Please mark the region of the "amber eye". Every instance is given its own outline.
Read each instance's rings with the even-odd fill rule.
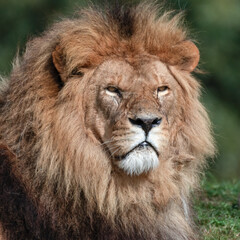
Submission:
[[[121,96],[121,91],[116,87],[112,86],[108,86],[106,89],[108,94],[113,95],[118,94],[116,95]]]
[[[119,91],[118,88],[114,87],[115,86],[110,86],[106,88],[109,92],[114,92],[112,93],[117,92]]]
[[[163,92],[169,89],[167,86],[160,86],[162,87],[158,87],[157,91],[159,92]]]

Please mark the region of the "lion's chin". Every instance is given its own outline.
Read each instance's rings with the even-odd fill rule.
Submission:
[[[140,174],[148,172],[157,167],[159,163],[159,160],[156,151],[151,147],[148,147],[144,148],[136,148],[132,151],[127,154],[124,158],[117,162],[118,167],[123,170],[123,171],[129,175],[140,175]]]

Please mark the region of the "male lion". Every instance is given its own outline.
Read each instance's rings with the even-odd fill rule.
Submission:
[[[9,79],[1,89],[0,99],[0,139],[1,143],[0,182],[0,220],[3,239],[19,240],[32,239],[100,239],[107,240],[134,239],[189,240],[198,239],[193,227],[189,206],[189,194],[197,186],[199,173],[205,164],[205,157],[213,155],[214,149],[207,113],[199,100],[200,86],[191,74],[198,64],[199,58],[199,51],[187,34],[181,23],[179,15],[173,17],[168,11],[159,15],[155,5],[143,3],[137,6],[100,10],[88,8],[72,19],[66,19],[56,24],[41,36],[30,41],[23,56],[16,61]]]

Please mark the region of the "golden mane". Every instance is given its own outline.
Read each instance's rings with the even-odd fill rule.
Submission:
[[[65,229],[64,220],[73,233],[78,231],[79,216],[85,215],[90,219],[100,215],[113,226],[114,231],[124,230],[129,237],[138,228],[141,239],[155,239],[160,234],[162,239],[196,239],[189,220],[187,207],[182,206],[188,203],[189,194],[199,183],[199,174],[204,166],[206,157],[214,155],[214,146],[208,116],[199,100],[200,90],[199,84],[190,73],[196,57],[196,51],[192,51],[193,45],[182,22],[181,14],[174,15],[170,12],[165,12],[154,5],[143,3],[136,7],[114,10],[98,10],[91,8],[80,11],[76,17],[54,24],[51,29],[28,43],[24,54],[12,71],[8,86],[0,95],[0,126],[1,131],[0,140],[9,146],[18,159],[12,161],[12,171],[25,187],[27,194],[41,209],[43,216],[50,215],[58,219],[54,226]],[[164,156],[166,160],[162,162],[161,167],[149,174],[132,177],[113,170],[106,153],[85,128],[83,101],[88,96],[84,91],[97,66],[110,57],[125,59],[133,64],[139,55],[152,55],[167,65],[169,70],[181,87],[183,93],[178,104],[181,113],[171,130],[171,143]],[[89,70],[84,76],[81,86],[61,80],[70,75],[78,68]],[[65,238],[67,233],[61,233]],[[77,104],[79,109],[74,109]]]

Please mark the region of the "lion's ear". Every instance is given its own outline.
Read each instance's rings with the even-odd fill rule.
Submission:
[[[52,53],[52,60],[54,65],[56,69],[59,73],[60,75],[63,74],[64,70],[64,58],[62,48],[61,49],[60,45],[57,45],[55,49]]]
[[[176,46],[175,47],[176,54],[180,55],[180,62],[177,64],[180,69],[183,70],[190,72],[192,72],[197,66],[199,62],[200,56],[200,55],[199,51],[197,47],[193,42],[189,41],[184,41],[182,42]]]

